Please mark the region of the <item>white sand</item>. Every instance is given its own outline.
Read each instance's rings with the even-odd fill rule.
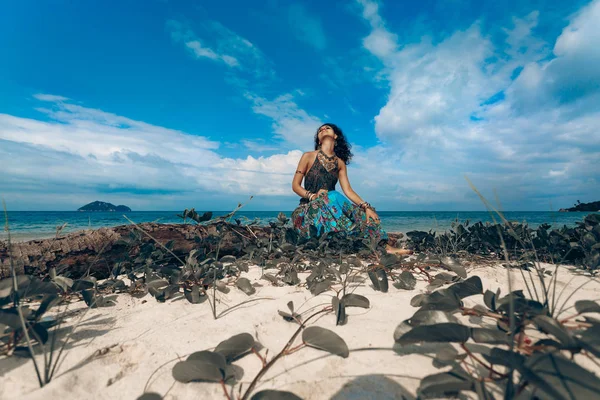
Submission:
[[[0,359],[0,399],[78,399],[83,398],[106,399],[135,399],[146,390],[159,393],[169,399],[207,398],[224,399],[221,385],[211,383],[178,383],[172,378],[171,369],[178,359],[196,351],[213,349],[219,342],[235,334],[249,332],[264,345],[270,358],[279,352],[297,328],[297,324],[284,321],[277,311],[287,311],[286,303],[292,299],[299,312],[321,303],[330,304],[332,292],[327,292],[314,298],[305,287],[275,287],[260,278],[260,268],[252,268],[244,276],[263,285],[250,297],[233,287],[229,294],[219,294],[218,313],[250,298],[270,297],[275,300],[262,300],[244,305],[214,320],[208,303],[193,305],[183,299],[159,303],[149,295],[139,299],[126,294],[118,295],[116,306],[89,310],[83,318],[57,375],[51,383],[40,390],[31,360],[15,357]],[[399,290],[390,285],[389,293],[375,292],[368,279],[355,292],[369,297],[371,309],[347,308],[348,324],[335,327],[335,316],[329,313],[313,323],[332,330],[346,341],[350,349],[383,347],[390,350],[354,351],[345,359],[311,348],[305,348],[280,360],[261,381],[255,391],[269,388],[291,391],[305,399],[381,399],[414,398],[421,377],[441,371],[433,366],[431,358],[417,354],[400,355],[392,351],[394,330],[400,322],[412,316],[416,309],[409,304],[410,299],[423,290],[427,283],[420,281],[414,291]],[[469,269],[469,274],[481,276],[485,289],[502,288],[503,295],[508,292],[505,268],[487,266]],[[255,355],[251,354],[234,363],[244,369],[240,382],[244,391],[262,365]],[[582,299],[597,300],[600,296],[600,287],[595,281],[576,292],[569,303]],[[573,288],[590,279],[561,268],[557,290],[562,289],[569,280],[575,276],[569,287]],[[515,289],[524,287],[520,272],[512,269]],[[482,295],[465,298],[466,305],[483,304]],[[69,323],[74,324],[82,313],[69,317]],[[584,363],[585,367],[600,374],[593,364]],[[83,312],[85,305],[78,303],[71,306]],[[571,309],[565,316],[573,315]]]

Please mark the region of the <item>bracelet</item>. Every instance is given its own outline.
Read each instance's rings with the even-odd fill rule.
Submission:
[[[359,205],[359,208],[362,208],[365,212],[366,210],[367,209],[371,209],[372,211],[376,211],[374,207],[369,203],[368,202],[364,202]]]
[[[310,192],[307,190],[306,189],[304,196],[304,197],[308,199],[310,195]]]
[[[309,196],[309,201],[312,201],[316,195],[315,193],[311,193]]]

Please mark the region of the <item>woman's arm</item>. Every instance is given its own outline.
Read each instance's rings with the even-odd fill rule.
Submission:
[[[344,162],[340,160],[338,160],[339,171],[338,176],[341,188],[348,199],[358,205],[364,202],[362,198],[353,190],[348,179],[347,172],[347,168]]]
[[[363,200],[352,188],[349,182],[347,174],[347,168],[344,162],[339,159],[339,172],[338,176],[341,188],[346,196],[353,202],[358,205],[364,205],[362,207],[366,214],[367,221],[370,219],[374,220],[377,223],[379,223],[379,218],[377,214],[371,206],[366,204]]]
[[[308,198],[309,194],[306,189],[301,186],[302,181],[305,175],[308,170],[308,167],[310,159],[310,153],[304,153],[300,160],[292,181],[292,187],[293,191],[301,197]]]

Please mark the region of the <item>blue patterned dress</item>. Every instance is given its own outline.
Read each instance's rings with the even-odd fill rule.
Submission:
[[[315,227],[312,231],[316,231],[318,236],[328,232],[344,232],[351,236],[369,239],[377,238],[379,243],[387,242],[388,236],[379,223],[367,221],[365,213],[361,208],[351,202],[343,195],[335,189],[338,179],[339,170],[337,156],[329,157],[319,150],[315,161],[304,177],[304,189],[316,194],[320,189],[326,189],[328,192],[326,196],[320,196],[309,202],[307,198],[301,198],[299,206],[292,212],[292,222],[301,237],[311,238],[311,225]]]

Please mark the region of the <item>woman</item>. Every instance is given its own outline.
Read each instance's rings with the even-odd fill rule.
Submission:
[[[316,232],[318,236],[327,232],[345,232],[356,237],[369,238],[376,238],[380,244],[387,243],[388,235],[381,227],[379,218],[374,208],[354,192],[349,182],[347,174],[347,167],[353,155],[350,150],[351,146],[347,141],[341,129],[334,124],[328,123],[320,126],[315,135],[315,151],[304,153],[299,162],[292,184],[293,191],[301,197],[300,204],[291,215],[294,226],[301,236],[307,238]],[[386,251],[398,254],[411,254],[410,250],[397,249],[386,244]],[[338,180],[346,198],[334,189]],[[304,188],[300,185],[304,179]]]

